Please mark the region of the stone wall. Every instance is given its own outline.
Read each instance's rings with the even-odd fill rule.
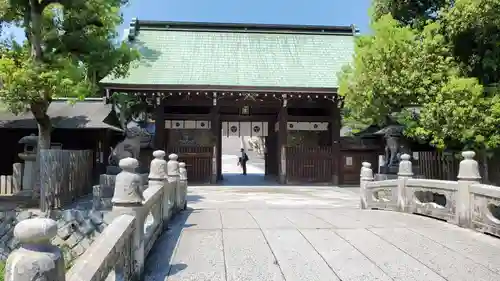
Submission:
[[[87,210],[74,208],[60,211],[54,211],[53,215],[58,225],[58,234],[52,240],[53,244],[59,246],[64,252],[67,267],[70,267],[73,261],[87,250],[93,242],[112,220],[110,212],[91,210]],[[37,209],[31,209],[27,210],[22,210],[0,211],[0,260],[6,260],[8,255],[20,245],[13,236],[14,226],[19,222],[26,219],[45,216]]]

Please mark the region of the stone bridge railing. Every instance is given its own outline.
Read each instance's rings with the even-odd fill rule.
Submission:
[[[405,154],[401,156],[401,160],[399,165],[398,178],[392,180],[374,181],[373,174],[370,163],[364,162],[361,171],[361,182],[360,186],[361,196],[361,209],[380,209],[424,215],[437,218],[467,228],[471,228],[477,231],[494,235],[500,236],[500,187],[482,184],[477,161],[473,160],[475,153],[471,151],[462,152],[463,159],[460,163],[458,181],[447,181],[427,179],[413,179],[412,166],[409,155]]]
[[[7,261],[5,280],[26,281],[39,280],[62,281],[103,281],[107,279],[112,280],[142,280],[145,259],[157,239],[165,229],[170,218],[181,210],[186,209],[187,183],[187,172],[184,163],[177,162],[177,155],[171,154],[168,162],[164,160],[165,151],[154,151],[147,187],[144,191],[141,176],[135,173],[138,163],[137,159],[129,158],[122,159],[119,164],[122,171],[117,175],[113,200],[113,213],[116,217],[109,226],[105,228],[86,252],[78,258],[71,268],[66,273],[63,252],[57,247],[51,244],[50,240],[55,236],[58,230],[57,222],[48,218],[27,219],[17,224],[14,230],[14,234],[22,246],[10,254]]]

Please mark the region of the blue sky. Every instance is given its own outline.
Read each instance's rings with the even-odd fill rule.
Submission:
[[[119,28],[120,32],[127,27],[131,19],[135,17],[145,20],[186,21],[245,23],[292,24],[327,25],[347,25],[354,24],[364,33],[368,31],[369,20],[368,9],[372,0],[253,0],[130,0],[130,4],[123,8],[124,24]],[[10,29],[17,38],[22,38],[22,31]]]

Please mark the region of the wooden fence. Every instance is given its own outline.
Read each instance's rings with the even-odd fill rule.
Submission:
[[[92,183],[93,155],[92,150],[71,150],[49,149],[40,151],[40,207],[44,212],[50,208],[57,209],[73,202],[81,196],[92,192]]]
[[[286,167],[287,181],[291,183],[300,182],[327,183],[332,181],[334,168],[334,163],[332,147],[325,146],[319,147],[295,146],[286,147]]]
[[[13,175],[0,175],[0,196],[3,195],[13,195],[17,193],[22,190],[23,164],[21,163],[14,163],[13,166]]]
[[[418,152],[418,159],[414,160],[419,170],[419,174],[428,179],[447,180],[456,181],[457,179],[459,164],[462,159],[461,156],[461,152],[450,152],[428,151]],[[482,182],[489,184],[500,185],[500,153],[496,153],[491,157],[483,157],[479,154],[474,158],[478,161],[480,173],[482,177]]]
[[[197,146],[179,146],[168,148],[167,158],[169,153],[175,153],[179,156],[178,161],[186,163],[188,174],[188,178],[190,182],[197,183],[209,183],[212,175],[212,167],[213,147]]]

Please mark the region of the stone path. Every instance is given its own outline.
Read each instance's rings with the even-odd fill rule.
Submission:
[[[242,172],[241,168],[237,165],[239,156],[235,155],[222,155],[222,173],[225,174],[241,174]],[[255,174],[264,175],[264,168],[262,168],[252,164],[253,160],[252,162],[247,163],[247,173],[250,174]]]
[[[500,240],[492,237],[421,216],[393,212],[358,210],[359,197],[350,190],[326,187],[189,187],[189,209],[174,219],[168,231],[162,235],[146,262],[146,281],[157,281],[196,281],[265,281],[269,280],[308,281],[350,280],[354,281],[395,280],[441,280],[460,281],[500,280]]]

